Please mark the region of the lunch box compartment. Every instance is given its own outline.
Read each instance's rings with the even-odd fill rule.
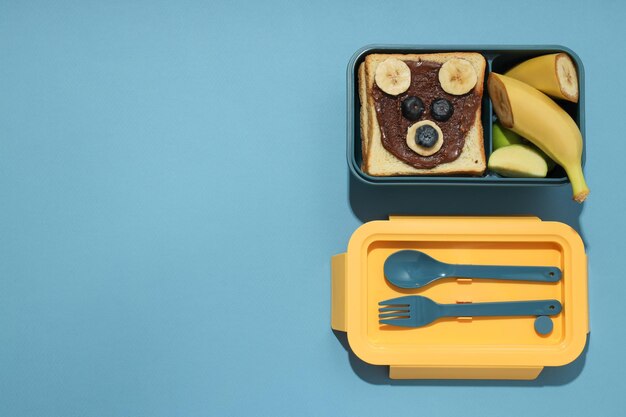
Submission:
[[[450,46],[372,45],[359,49],[349,61],[347,76],[347,162],[352,175],[364,183],[376,185],[412,185],[447,185],[530,186],[559,185],[570,183],[563,168],[557,165],[545,178],[511,178],[503,177],[487,169],[483,175],[478,177],[466,176],[371,176],[362,171],[361,137],[360,124],[360,103],[358,93],[358,68],[367,55],[377,53],[403,54],[420,53],[418,54],[445,52],[478,52],[484,56],[487,63],[483,96],[481,107],[486,161],[492,153],[492,124],[496,119],[487,89],[487,79],[490,72],[503,73],[517,64],[527,59],[542,55],[561,52],[567,53],[572,59],[577,67],[579,83],[579,103],[573,103],[561,100],[557,101],[560,106],[571,115],[581,131],[583,139],[583,167],[585,158],[584,83],[584,69],[580,58],[571,50],[562,46],[527,46],[522,45],[508,46]]]

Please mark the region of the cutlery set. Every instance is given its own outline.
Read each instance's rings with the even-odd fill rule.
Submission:
[[[550,317],[559,314],[563,307],[557,299],[453,304],[440,304],[427,297],[418,295],[410,295],[390,299],[379,302],[379,324],[388,326],[411,327],[420,327],[428,325],[441,318],[448,317],[513,317],[518,316],[535,317],[535,332],[544,335],[549,334],[553,327]],[[450,264],[441,262],[420,251],[414,250],[401,250],[388,257],[384,264],[384,275],[387,281],[397,287],[405,289],[418,289],[445,278],[464,278],[509,281],[526,281],[550,283],[560,281],[562,274],[559,268],[547,266],[506,266]]]
[[[333,330],[346,333],[349,346],[356,357],[368,364],[389,366],[390,379],[497,379],[529,380],[537,378],[544,367],[559,367],[570,363],[583,354],[589,333],[587,271],[587,258],[582,238],[568,225],[533,217],[393,216],[386,220],[375,220],[362,225],[351,235],[346,251],[333,256],[331,263],[331,326]]]

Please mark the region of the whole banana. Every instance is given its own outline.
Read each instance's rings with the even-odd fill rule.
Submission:
[[[547,94],[553,97],[573,102],[578,102],[579,97],[577,71],[572,59],[566,53],[556,53],[532,58],[521,63],[511,69],[504,74],[505,75],[526,83]]]
[[[572,118],[557,104],[545,94],[525,83],[503,75],[491,72],[488,79],[488,91],[498,117],[503,126],[512,130],[533,143],[564,168],[570,180],[573,190],[573,198],[578,202],[584,201],[589,192],[582,170],[581,163],[583,145],[581,132]]]

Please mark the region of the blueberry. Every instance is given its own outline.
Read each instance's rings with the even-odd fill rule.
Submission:
[[[421,99],[413,96],[409,96],[402,101],[401,106],[403,115],[406,119],[414,121],[420,118],[423,113],[424,109],[424,105]]]
[[[417,145],[427,148],[430,148],[436,144],[438,139],[439,135],[437,131],[433,126],[429,125],[421,125],[416,131],[415,140]]]
[[[433,101],[431,105],[431,114],[434,119],[441,122],[446,121],[451,117],[454,111],[452,103],[444,98],[440,98]]]

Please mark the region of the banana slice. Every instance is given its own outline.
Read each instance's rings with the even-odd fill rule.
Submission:
[[[472,64],[464,59],[454,58],[445,62],[441,67],[438,74],[439,81],[444,91],[453,95],[462,95],[468,93],[477,84],[477,74]]]
[[[403,93],[409,88],[411,79],[411,73],[407,64],[399,59],[392,58],[388,58],[377,66],[375,73],[375,81],[379,88],[386,93],[392,95],[397,95]]]
[[[406,142],[410,149],[422,156],[429,156],[438,152],[441,148],[443,144],[443,133],[437,124],[429,120],[424,120],[411,125],[408,129],[406,138]],[[417,134],[419,128],[424,127],[431,132],[423,132],[426,136],[428,140],[435,143],[425,147]]]

